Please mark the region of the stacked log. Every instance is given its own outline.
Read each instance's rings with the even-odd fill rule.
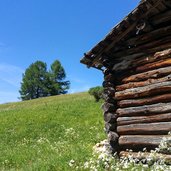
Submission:
[[[107,68],[104,72],[104,79],[103,86],[104,88],[103,97],[105,101],[103,105],[102,104],[102,108],[104,112],[105,130],[108,135],[108,140],[112,147],[114,152],[116,152],[118,149],[118,142],[119,136],[117,133],[117,121],[116,106],[116,102],[113,97],[113,96],[115,93],[115,77],[113,73],[108,69]]]
[[[130,146],[134,146],[132,147],[138,151],[143,149],[139,148],[142,146],[145,146],[147,151],[148,150],[149,150],[153,148],[153,149],[157,147],[158,147],[158,145],[162,140],[163,138],[169,136],[167,135],[168,136],[160,135],[124,135],[126,136],[122,136],[119,140],[119,143],[122,144],[122,148],[125,149],[125,148],[129,149]]]
[[[132,68],[125,76],[120,78],[119,83],[115,88],[115,92],[113,96],[117,103],[117,108],[115,112],[117,117],[117,128],[116,132],[118,133],[119,137],[118,143],[121,150],[131,149],[134,151],[138,151],[147,148],[147,150],[155,149],[159,144],[164,136],[167,136],[168,132],[171,131],[171,48],[163,51],[152,54],[147,57],[141,57],[136,59],[132,59],[132,65],[130,65]],[[115,70],[119,65],[118,63],[116,68],[114,65]]]

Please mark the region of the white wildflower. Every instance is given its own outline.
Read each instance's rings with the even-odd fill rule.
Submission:
[[[85,162],[84,165],[84,169],[88,169],[89,167],[89,162]]]
[[[49,140],[43,137],[40,137],[37,141],[37,143],[41,144],[45,143],[49,143]]]
[[[74,166],[75,161],[73,159],[69,161],[69,166],[72,167]]]

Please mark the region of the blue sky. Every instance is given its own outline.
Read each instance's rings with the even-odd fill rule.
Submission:
[[[101,85],[104,77],[100,71],[93,69],[88,69],[83,65],[79,63],[83,53],[88,51],[100,41],[111,29],[115,25],[120,21],[131,11],[137,6],[139,0],[72,0],[0,0],[0,24],[1,22],[0,31],[0,103],[12,102],[13,101],[18,101],[20,85],[22,78],[22,74],[29,65],[35,61],[40,60],[47,63],[48,66],[56,59],[60,60],[66,71],[67,75],[67,79],[71,81],[71,87],[69,91],[71,93],[85,91],[94,86]]]

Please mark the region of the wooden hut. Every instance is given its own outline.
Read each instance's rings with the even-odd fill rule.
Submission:
[[[105,102],[102,107],[104,111],[105,128],[111,145],[115,151],[124,151],[127,149],[131,149],[134,151],[139,151],[146,147],[148,151],[158,146],[163,137],[166,136],[171,129],[171,0],[142,0],[137,7],[116,26],[112,30],[107,36],[88,52],[84,56],[81,62],[89,67],[93,67],[103,71],[104,75],[104,80],[103,84],[104,90],[104,96]]]

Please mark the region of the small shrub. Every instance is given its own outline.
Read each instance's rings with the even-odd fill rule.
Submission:
[[[88,92],[90,95],[94,96],[94,97],[97,103],[101,98],[102,100],[103,87],[99,86],[95,86],[97,87],[90,88]]]

